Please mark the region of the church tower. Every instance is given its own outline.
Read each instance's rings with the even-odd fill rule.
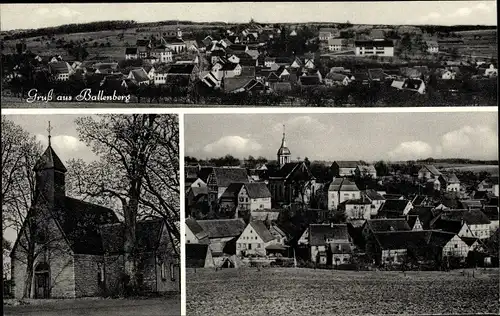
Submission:
[[[35,165],[34,170],[36,174],[36,185],[35,200],[40,198],[50,204],[54,205],[55,196],[65,196],[65,174],[67,170],[64,165],[51,146],[51,137],[50,133],[51,129],[49,121],[49,126],[48,147]]]
[[[277,153],[277,160],[279,164],[280,168],[285,164],[290,162],[291,160],[291,154],[290,150],[286,147],[285,132],[285,127],[283,124],[283,136],[282,140],[281,145]]]

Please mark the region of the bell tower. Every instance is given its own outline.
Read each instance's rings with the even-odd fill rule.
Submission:
[[[283,125],[283,135],[281,145],[277,153],[277,160],[279,164],[280,168],[287,163],[291,162],[291,154],[290,150],[286,147],[285,132],[285,125]]]
[[[48,203],[53,205],[56,196],[65,196],[65,174],[67,170],[64,165],[51,146],[51,132],[52,128],[49,121],[48,134],[48,147],[39,159],[35,165],[34,170],[36,174],[36,186],[35,199],[40,198]]]

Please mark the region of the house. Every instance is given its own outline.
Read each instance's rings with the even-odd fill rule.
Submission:
[[[210,249],[216,266],[219,266],[221,258],[227,255],[234,255],[236,252],[236,241],[243,231],[246,225],[242,219],[216,219],[214,220],[197,220],[197,222],[208,236]]]
[[[165,63],[171,63],[173,60],[173,54],[172,50],[167,47],[160,46],[160,47],[153,48],[150,53],[151,53],[151,56],[157,58],[158,62]]]
[[[375,233],[381,232],[400,231],[410,231],[411,228],[405,218],[391,218],[389,219],[370,219],[366,221],[364,225],[362,230],[362,234],[366,241],[369,237],[369,236]]]
[[[414,91],[419,93],[420,94],[425,94],[426,88],[424,81],[420,79],[411,79],[405,78],[407,79],[396,79],[392,81],[391,86],[392,87],[401,90]]]
[[[394,56],[394,44],[391,40],[387,40],[355,40],[355,56]]]
[[[263,221],[250,221],[241,234],[236,242],[236,255],[240,257],[245,257],[249,255],[266,256],[267,254],[266,248],[271,245],[277,243],[275,238],[268,229]]]
[[[371,215],[373,216],[378,214],[378,212],[381,207],[385,201],[386,199],[380,194],[376,191],[372,189],[368,189],[366,190],[360,191],[361,193],[361,197],[366,200],[370,201],[373,206]]]
[[[494,177],[489,177],[485,179],[478,184],[477,189],[479,191],[483,191],[492,192],[497,198],[499,195],[499,180],[498,176]]]
[[[456,76],[456,73],[449,69],[444,69],[440,68],[442,69],[436,69],[436,74],[438,77],[439,78],[445,80],[454,80]]]
[[[417,231],[405,230],[403,231],[393,231],[375,232],[371,238],[367,242],[366,248],[368,253],[373,256],[376,263],[382,266],[398,266],[403,264],[409,260],[409,255],[420,253],[428,247],[428,233],[424,231]]]
[[[439,171],[438,171],[434,165],[423,165],[419,171],[418,172],[418,179],[421,180],[437,179],[443,174]]]
[[[320,28],[318,37],[320,41],[329,41],[329,40],[337,37],[340,35],[340,31],[338,29],[334,28]]]
[[[147,85],[150,83],[150,79],[147,72],[142,68],[136,68],[138,69],[134,69],[130,70],[129,75],[128,73],[127,79],[129,79],[136,84],[140,86],[141,85]]]
[[[368,74],[371,81],[376,81],[380,82],[385,80],[386,76],[382,68],[374,68],[372,69],[368,69]]]
[[[353,199],[360,199],[361,195],[360,191],[357,187],[355,183],[345,178],[334,178],[330,185],[328,189],[328,210],[336,210],[342,202],[347,201]]]
[[[435,54],[439,52],[439,46],[437,41],[426,41],[427,51],[428,53]]]
[[[413,206],[414,204],[414,207],[421,206],[425,206],[432,201],[425,195],[417,195],[413,198],[412,203]]]
[[[334,176],[337,177],[348,177],[353,176],[355,175],[355,171],[357,167],[361,163],[358,161],[334,161],[330,167]]]
[[[329,72],[325,77],[324,81],[325,85],[330,86],[348,86],[351,81],[348,76],[340,73]]]
[[[347,224],[310,224],[301,236],[298,244],[309,247],[309,251],[310,259],[313,263],[321,265],[344,264],[350,262],[352,251],[352,240],[348,232]],[[338,249],[330,257],[329,252],[332,250],[330,245],[334,245],[334,248]]]
[[[483,202],[480,200],[475,200],[469,199],[467,200],[460,200],[459,204],[460,204],[463,209],[472,210],[482,210],[483,208]]]
[[[303,63],[300,58],[296,57],[295,58],[291,64],[290,67],[294,69],[298,69],[303,67]]]
[[[307,69],[315,69],[316,65],[315,67],[314,59],[310,58],[305,58],[304,61],[304,67]]]
[[[116,286],[121,284],[120,277],[125,271],[124,248],[124,227],[112,209],[86,202],[66,196],[65,185],[66,168],[51,146],[49,137],[49,145],[35,165],[34,170],[36,174],[34,202],[28,212],[27,217],[32,226],[28,228],[28,220],[24,222],[11,251],[11,269],[14,286],[14,297],[19,299],[24,297],[25,283],[29,277],[32,284],[30,298],[44,299],[49,298],[72,298],[104,295],[118,293]],[[163,221],[156,220],[138,221],[136,227],[136,251],[144,259],[145,264],[137,269],[144,277],[144,289],[149,292],[180,291],[179,274],[179,259],[175,254],[167,229]],[[35,254],[32,277],[26,275],[27,267],[28,245],[33,240]],[[29,228],[33,233],[33,239],[27,240]]]
[[[344,212],[346,220],[346,222],[351,223],[355,227],[361,227],[365,221],[371,218],[372,211],[375,207],[371,202],[366,199],[361,198],[359,199],[350,199],[339,204],[340,208],[345,208]]]
[[[105,63],[95,63],[92,67],[96,69],[95,73],[98,74],[110,74],[117,73],[118,71],[118,63],[114,62],[107,62]]]
[[[499,76],[498,75],[498,69],[492,64],[489,66],[490,67],[485,69],[484,74],[485,77],[490,77],[490,78]]]
[[[253,183],[231,183],[220,197],[219,202],[220,207],[223,208],[227,207],[231,209],[235,208],[238,211],[248,210],[252,211],[260,209],[271,209],[271,194],[265,183],[261,182],[255,182]]]
[[[209,192],[209,199],[210,203],[218,201],[222,195],[224,193],[231,183],[248,183],[249,179],[247,174],[247,170],[242,168],[236,167],[214,167],[211,172],[207,179],[207,184]]]
[[[185,256],[186,260],[185,267],[188,268],[215,268],[214,262],[210,248],[208,244],[185,244]]]
[[[493,234],[499,227],[499,209],[498,205],[486,205],[488,206],[484,206],[483,212],[490,221],[490,235],[494,235]]]
[[[434,218],[435,218],[435,213],[433,212],[437,212],[434,207],[430,206],[415,206],[408,212],[407,216],[413,217],[414,216],[418,216],[419,222],[421,223],[423,231],[424,230],[430,230],[431,228],[431,223]]]
[[[404,199],[403,200],[397,199],[387,199],[380,209],[378,213],[378,218],[393,218],[405,215],[408,215],[409,211],[413,208],[411,201]]]
[[[173,64],[168,68],[166,80],[167,82],[171,82],[174,84],[183,85],[187,86],[190,82],[194,82],[196,80],[199,69],[197,65],[193,64]]]
[[[219,70],[220,71],[223,73],[223,77],[226,78],[232,78],[241,75],[242,68],[239,64],[231,63],[231,62],[223,65]]]
[[[460,181],[454,173],[449,173],[451,174],[441,174],[438,179],[441,183],[441,188],[448,192],[460,192]]]
[[[208,87],[213,88],[220,88],[222,83],[222,72],[216,71],[210,71],[202,78],[202,82],[206,84]]]
[[[423,229],[423,225],[421,221],[420,220],[418,215],[407,215],[406,218],[406,220],[408,224],[412,231],[422,231]]]
[[[436,229],[442,229],[442,230],[456,233],[460,237],[474,237],[480,239],[485,239],[490,237],[490,221],[486,215],[480,210],[461,210],[452,209],[443,212],[433,219],[430,226]]]
[[[373,179],[376,179],[377,177],[377,173],[375,167],[372,165],[357,165],[355,171],[354,169],[354,174],[358,177],[363,177],[361,178],[370,177]]]
[[[255,209],[250,212],[250,216],[251,220],[263,221],[268,222],[275,223],[278,219],[280,214],[280,210],[272,209],[262,209],[258,208],[260,209]]]
[[[69,80],[69,77],[75,72],[68,62],[63,61],[59,61],[57,62],[49,63],[48,66],[49,73],[50,73],[53,80],[60,81],[65,81]]]
[[[311,76],[303,75],[298,78],[298,84],[301,86],[316,86],[321,84],[321,80],[320,79],[317,75]]]
[[[185,221],[185,243],[188,244],[207,244],[210,242],[207,234],[195,219],[191,218],[186,218]]]
[[[151,40],[147,39],[138,39],[136,42],[136,43],[138,58],[143,58],[147,57],[152,46]]]
[[[125,50],[125,59],[127,60],[131,60],[138,59],[138,52],[137,47],[127,47]]]
[[[464,239],[453,233],[449,233],[450,237],[453,236],[444,246],[442,252],[442,256],[447,258],[453,257],[460,258],[461,261],[465,261],[467,257],[471,247],[464,241]]]

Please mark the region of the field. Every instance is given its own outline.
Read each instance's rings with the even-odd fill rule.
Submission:
[[[186,311],[189,316],[208,315],[285,315],[289,316],[302,315],[393,314],[481,313],[496,313],[499,309],[498,269],[476,270],[473,279],[471,271],[432,272],[366,272],[280,268],[257,269],[229,269],[216,272],[210,269],[198,269],[195,273],[191,268],[186,271],[187,286]]]
[[[492,175],[498,175],[499,173],[499,166],[497,165],[478,165],[470,164],[458,165],[454,165],[446,164],[442,166],[438,163],[434,165],[438,167],[440,167],[444,170],[449,171],[447,170],[467,171],[471,171],[475,173],[479,173],[480,172],[485,171],[491,174]]]

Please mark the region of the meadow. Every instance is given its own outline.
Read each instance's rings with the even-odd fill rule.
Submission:
[[[209,269],[186,269],[186,289],[187,293],[186,306],[187,315],[193,316],[202,315],[288,315],[350,315],[373,314],[442,314],[450,313],[467,314],[495,313],[499,311],[498,269],[476,270],[472,278],[472,271],[428,272],[415,271],[407,272],[369,271],[364,272],[283,268],[267,268],[258,270],[254,268],[215,270]]]

